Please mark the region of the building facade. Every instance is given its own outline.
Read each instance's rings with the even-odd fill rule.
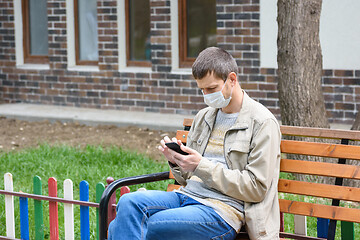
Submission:
[[[261,43],[266,40],[262,38],[262,12],[266,11],[264,1],[254,0],[87,0],[45,0],[41,1],[21,0],[0,0],[0,100],[4,103],[13,103],[17,102],[121,110],[184,114],[194,114],[204,106],[202,94],[197,88],[191,74],[191,63],[199,51],[206,46],[216,45],[230,52],[235,58],[239,66],[239,78],[241,86],[252,97],[265,105],[280,119],[280,113],[278,100],[276,67],[262,64],[261,51]],[[323,90],[330,123],[339,123],[352,124],[360,107],[360,67],[351,69],[339,68],[324,69],[323,74]]]

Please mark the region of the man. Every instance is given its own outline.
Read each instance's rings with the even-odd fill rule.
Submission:
[[[180,141],[174,139],[188,155],[182,155],[168,148],[165,144],[172,141],[167,137],[163,139],[159,148],[168,160],[172,172],[175,178],[183,187],[173,192],[150,191],[130,193],[121,197],[117,209],[118,213],[116,218],[109,227],[109,239],[234,239],[244,225],[251,239],[279,239],[279,209],[277,193],[280,159],[280,142],[281,136],[278,123],[274,116],[263,106],[249,97],[241,88],[237,78],[237,64],[231,55],[224,50],[214,47],[210,47],[201,52],[195,61],[192,68],[194,77],[204,96],[204,100],[208,107],[200,111],[195,117],[187,139],[187,146],[182,145]]]

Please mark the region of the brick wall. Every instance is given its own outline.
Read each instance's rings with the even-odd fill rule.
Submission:
[[[4,1],[0,1],[0,59],[1,69],[6,68],[12,69],[15,58],[15,37],[14,26],[13,19],[14,21],[13,1],[9,0],[8,1],[2,0]],[[5,73],[0,69],[0,103],[6,100],[8,101],[13,99],[12,95],[7,94],[7,92],[16,90],[14,88],[15,85],[10,78],[18,78],[10,71],[7,73]]]
[[[323,80],[322,78],[324,95],[325,100],[329,118],[334,122],[339,123],[343,123],[341,122],[352,124],[356,116],[356,114],[360,109],[360,70],[325,70],[323,73]]]
[[[239,66],[239,79],[243,88],[247,90],[248,94],[268,107],[278,117],[280,113],[278,103],[277,89],[274,69],[261,69],[260,66],[260,5],[259,1],[243,0],[217,0],[217,16],[218,36],[217,38],[218,46],[230,52],[236,59]]]
[[[171,18],[170,0],[150,0],[151,26],[151,70],[146,72],[120,69],[118,64],[119,52],[125,50],[119,49],[118,42],[117,9],[117,0],[98,0],[98,25],[99,71],[81,71],[69,70],[67,64],[67,37],[66,0],[48,0],[49,57],[49,70],[35,70],[16,67],[15,50],[14,5],[12,0],[0,0],[0,102],[18,102],[109,109],[166,113],[194,114],[205,105],[200,91],[196,87],[196,83],[189,73],[172,73]],[[265,105],[279,118],[280,111],[278,102],[276,70],[260,68],[260,26],[259,0],[217,0],[217,38],[218,46],[228,50],[236,59],[239,66],[239,78],[242,86],[251,96]],[[331,70],[324,70],[323,83],[324,96],[330,122],[352,124],[356,113],[360,109],[360,70]]]

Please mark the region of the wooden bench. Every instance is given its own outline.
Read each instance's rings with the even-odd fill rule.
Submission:
[[[360,160],[360,146],[348,145],[351,141],[360,141],[360,131],[340,130],[301,127],[281,126],[281,130],[283,137],[281,144],[282,157],[280,170],[281,174],[278,186],[281,220],[280,237],[294,239],[326,239],[323,235],[328,232],[327,239],[335,239],[336,221],[341,221],[342,228],[341,233],[342,239],[354,239],[354,223],[360,223],[360,188],[342,186],[343,178],[360,180],[360,166],[346,164],[346,159]],[[104,192],[100,204],[100,240],[107,239],[107,229],[108,203],[115,190],[124,186],[169,179],[173,176],[168,172],[161,172],[152,174],[125,178],[117,180],[108,186]],[[281,177],[290,174],[314,175],[335,178],[335,185],[288,179]],[[312,237],[306,236],[306,216],[318,218],[318,237]],[[287,214],[294,215],[294,225],[295,233],[284,233],[284,214],[289,218]],[[184,119],[184,130],[177,131],[176,137],[185,143],[189,129],[192,123],[192,119]],[[334,159],[336,163],[313,161],[313,156]],[[323,143],[315,142],[309,139],[333,139],[339,143]],[[285,136],[293,136],[310,137],[305,140],[284,140]],[[294,154],[305,156],[305,160],[290,159]],[[236,239],[248,239],[246,232],[241,232]],[[170,184],[168,190],[178,187]]]

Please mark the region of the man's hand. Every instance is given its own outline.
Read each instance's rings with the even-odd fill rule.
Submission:
[[[183,145],[181,141],[174,138],[171,141],[170,138],[166,136],[163,140],[160,141],[161,146],[157,148],[162,152],[169,162],[170,162],[177,165],[187,172],[192,172],[195,170],[199,163],[202,157],[201,154],[194,150],[190,148]],[[167,142],[177,142],[180,146],[181,150],[188,153],[190,155],[183,155],[176,152],[168,148],[165,144],[165,143],[169,143]]]

